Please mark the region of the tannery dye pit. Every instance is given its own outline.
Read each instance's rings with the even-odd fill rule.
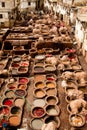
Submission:
[[[8,28],[5,34],[0,33],[0,39],[2,35],[2,39],[0,42],[0,129],[13,130],[87,130],[87,62],[87,53],[85,49],[85,44],[84,47],[82,41],[86,41],[81,39],[81,46],[75,35],[75,33],[79,32],[80,35],[80,31],[73,31],[72,29],[76,29],[74,25],[75,23],[81,20],[77,18],[76,22],[73,24],[69,25],[67,21],[63,21],[68,18],[71,12],[76,14],[77,8],[73,7],[76,5],[68,6],[68,11],[67,9],[67,5],[63,4],[64,8],[68,13],[67,18],[64,10],[62,13],[65,13],[60,15],[60,11],[55,12],[56,8],[59,6],[59,2],[52,2],[47,0],[43,3],[50,4],[49,9],[34,11],[29,11],[30,8],[25,9],[20,11],[20,8],[24,7],[21,0],[21,6],[20,5],[18,1],[13,3],[18,5],[9,13],[9,19],[11,19],[10,24],[12,24],[14,17],[20,20],[16,20],[12,27]],[[38,3],[37,6],[42,5],[40,1],[31,1],[26,4],[27,0],[24,0],[25,6],[30,5],[34,4],[35,2]],[[81,28],[87,26],[83,18],[82,24]],[[2,19],[2,15],[0,13],[0,20]],[[4,6],[4,2],[2,2],[1,6]],[[60,10],[63,9],[60,5]],[[61,18],[63,14],[63,19]],[[6,11],[2,11],[3,13]],[[0,28],[2,24],[1,22]],[[86,30],[83,31],[86,32]]]

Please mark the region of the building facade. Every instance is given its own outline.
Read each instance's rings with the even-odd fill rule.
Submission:
[[[9,27],[12,23],[13,22],[15,21],[17,13],[17,10],[21,12],[28,8],[30,11],[33,10],[35,10],[36,6],[36,0],[0,0],[0,27]]]
[[[2,26],[8,27],[9,25],[9,15],[12,10],[15,6],[15,0],[0,0],[0,26],[4,27]]]
[[[19,8],[20,12],[25,11],[27,9],[31,11],[36,9],[36,8],[38,1],[39,0],[20,0]]]

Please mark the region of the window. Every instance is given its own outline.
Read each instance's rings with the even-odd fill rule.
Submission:
[[[0,19],[4,17],[2,16],[4,15],[0,14]]]
[[[31,5],[31,2],[28,2],[28,5]]]
[[[2,2],[2,7],[5,7],[5,2]]]
[[[4,22],[1,22],[1,27],[4,27]]]

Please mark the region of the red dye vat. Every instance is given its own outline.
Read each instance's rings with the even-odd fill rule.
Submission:
[[[33,112],[34,116],[40,117],[43,116],[44,112],[43,108],[36,108]]]
[[[9,89],[13,89],[11,90],[15,89],[15,86],[10,86]]]
[[[4,114],[5,115],[9,114],[9,108],[5,106],[1,106],[3,107],[0,107],[0,114]]]
[[[13,62],[12,67],[18,68],[19,66],[19,64],[15,63],[14,64]]]
[[[20,84],[27,84],[28,83],[28,79],[26,78],[20,78],[19,81]]]
[[[12,100],[8,99],[6,99],[3,101],[3,105],[7,105],[7,106],[11,107],[13,103]]]
[[[25,66],[26,67],[30,65],[26,62],[24,62],[20,64],[22,65],[20,66]]]
[[[17,87],[13,85],[11,85],[10,87],[9,85],[9,89],[15,89]]]
[[[46,79],[52,81],[55,80],[54,78],[50,77],[49,77]]]

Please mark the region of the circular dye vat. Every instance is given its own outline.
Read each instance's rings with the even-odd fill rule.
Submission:
[[[19,64],[17,63],[12,63],[12,67],[17,68],[19,67]]]
[[[35,83],[35,87],[38,88],[44,88],[45,86],[44,82],[39,81]]]
[[[16,50],[23,50],[24,48],[24,46],[14,46],[13,49]]]
[[[44,81],[45,79],[45,75],[38,75],[40,74],[34,76],[34,81],[36,82],[40,81]]]
[[[36,54],[35,59],[40,60],[41,60],[45,59],[45,55],[37,55]]]
[[[37,118],[33,118],[35,119],[32,119],[30,124],[32,129],[40,130],[42,127],[44,123],[43,120]]]
[[[36,107],[32,108],[32,116],[38,118],[40,118],[44,116],[45,114],[45,112],[43,108],[41,107]]]
[[[35,99],[33,102],[33,104],[34,106],[43,107],[45,106],[45,100],[43,99]]]
[[[8,90],[5,92],[5,96],[8,98],[14,98],[15,96],[14,91],[12,90]]]
[[[9,98],[5,98],[2,103],[4,105],[11,107],[13,104],[13,100]]]
[[[11,83],[7,85],[7,88],[13,90],[17,88],[17,84],[13,83]]]
[[[44,72],[44,67],[42,66],[34,66],[34,71],[37,72]]]
[[[57,95],[57,91],[56,88],[47,88],[46,91],[46,93],[48,96]]]
[[[37,49],[35,48],[33,48],[29,50],[29,52],[31,57],[35,57],[35,56],[37,53]]]
[[[17,56],[13,58],[14,63],[15,62],[17,62],[21,61],[21,57]]]
[[[47,81],[46,83],[46,87],[49,88],[56,88],[56,83],[55,82]]]
[[[28,68],[23,66],[22,66],[18,68],[18,73],[26,73],[28,70]]]
[[[58,107],[55,105],[47,105],[45,109],[46,109],[46,113],[51,116],[55,116],[59,115],[59,107]]]
[[[35,89],[34,92],[34,96],[38,98],[43,98],[45,95],[45,91],[43,89],[39,88],[37,89]]]
[[[46,103],[52,105],[56,105],[58,102],[58,98],[55,96],[47,96],[46,99]]]
[[[13,126],[19,126],[21,121],[21,120],[20,116],[14,115],[16,116],[10,116],[8,120],[10,125]]]
[[[22,61],[21,66],[28,67],[29,65],[29,63],[27,62],[23,62]]]
[[[17,88],[22,90],[26,90],[27,86],[26,84],[19,84]]]
[[[4,106],[4,105],[0,107],[0,115],[3,114],[4,115],[8,115],[10,112],[10,110],[8,106]]]
[[[78,127],[82,127],[85,123],[85,119],[82,115],[78,114],[74,115],[76,114],[73,114],[69,116],[69,121],[71,125],[71,126]]]
[[[23,90],[19,89],[15,91],[15,95],[21,97],[25,97],[26,95],[26,94],[25,90]]]
[[[15,106],[11,108],[11,114],[20,114],[21,110],[20,107]]]
[[[36,53],[37,51],[37,50],[33,48],[34,49],[30,49],[29,52],[32,53]]]
[[[45,68],[46,71],[51,71],[49,72],[54,71],[56,70],[56,67],[52,65],[46,65]]]
[[[35,65],[38,66],[44,66],[44,63],[42,62],[36,62]]]
[[[45,50],[46,54],[50,54],[53,53],[53,49],[51,48],[45,48]]]
[[[23,106],[25,101],[24,98],[16,98],[14,102],[15,106],[22,107]]]
[[[22,77],[24,78],[19,78],[19,84],[27,84],[29,82],[28,78],[26,78]]]
[[[58,127],[59,129],[60,124],[60,120],[59,117],[55,116],[48,116],[46,117],[44,122],[47,124],[51,122],[53,122],[57,129]]]

